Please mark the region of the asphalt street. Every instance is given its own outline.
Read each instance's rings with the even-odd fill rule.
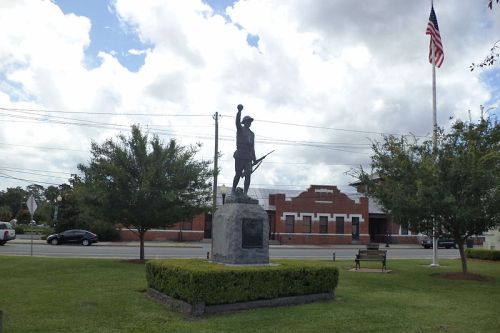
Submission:
[[[54,257],[114,258],[130,259],[139,258],[139,242],[119,243],[102,242],[91,246],[73,245],[61,245],[55,246],[47,244],[40,240],[34,240],[32,244],[30,239],[16,239],[0,247],[0,255],[28,255]],[[362,245],[309,246],[277,245],[270,245],[270,258],[324,259],[333,259],[334,255],[336,259],[353,259],[359,248],[366,248]],[[211,243],[195,242],[191,243],[185,242],[145,242],[145,255],[146,259],[161,258],[207,258],[207,254],[211,251]],[[381,243],[381,248],[387,250],[387,259],[427,259],[432,260],[432,249],[425,249],[416,245],[400,245],[394,244],[387,248]],[[438,249],[438,258],[459,258],[459,253],[457,249]]]

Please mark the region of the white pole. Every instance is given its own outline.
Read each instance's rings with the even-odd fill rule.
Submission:
[[[435,44],[431,41],[432,63],[432,88],[433,98],[432,102],[433,114],[433,133],[432,137],[433,145],[433,150],[435,154],[437,147],[437,128],[436,93],[436,66],[435,61],[436,63],[435,52]],[[433,261],[431,265],[433,267],[441,266],[438,263],[438,257],[437,253],[438,243],[436,235],[437,230],[436,225],[436,219],[433,222]]]

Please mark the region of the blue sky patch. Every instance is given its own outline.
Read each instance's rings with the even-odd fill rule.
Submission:
[[[484,70],[480,77],[483,82],[491,89],[490,94],[491,92],[491,98],[487,101],[485,101],[485,110],[494,105],[499,105],[499,107],[497,107],[488,111],[489,115],[495,115],[500,116],[500,69],[500,63],[495,63],[492,67],[488,68],[488,67],[481,69],[477,70]]]
[[[136,52],[130,53],[129,49],[143,51],[152,47],[141,42],[138,37],[133,31],[125,30],[118,19],[113,7],[109,1],[85,1],[63,0],[54,0],[55,4],[58,5],[65,14],[74,13],[75,15],[88,17],[91,21],[90,44],[85,51],[85,66],[90,69],[99,66],[103,61],[97,56],[100,51],[113,54],[123,66],[133,72],[138,71],[144,63],[145,57],[145,52]]]

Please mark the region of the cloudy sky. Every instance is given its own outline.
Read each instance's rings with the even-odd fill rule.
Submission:
[[[335,0],[139,0],[0,0],[0,189],[37,183],[45,186],[64,183],[79,163],[88,163],[90,141],[102,142],[121,133],[128,133],[132,124],[140,124],[145,131],[159,135],[165,142],[173,138],[183,145],[204,144],[197,158],[212,159],[214,154],[215,113],[219,115],[220,184],[230,186],[234,173],[232,154],[235,148],[235,117],[237,104],[244,104],[243,115],[253,116],[257,157],[274,150],[252,177],[252,187],[284,189],[305,189],[311,184],[337,185],[344,192],[354,192],[348,185],[353,179],[345,174],[350,168],[370,165],[370,143],[385,134],[413,134],[423,138],[430,135],[432,126],[431,66],[428,62],[429,38],[425,33],[430,10],[430,0],[383,0],[361,1]],[[434,0],[434,4],[444,46],[445,58],[442,67],[437,70],[437,90],[438,126],[449,127],[449,117],[478,120],[481,104],[489,114],[500,114],[500,65],[470,72],[469,65],[482,60],[500,36],[500,6],[495,3],[492,11],[487,8],[487,1]]]

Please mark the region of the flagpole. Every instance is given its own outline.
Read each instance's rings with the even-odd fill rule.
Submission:
[[[432,63],[432,94],[433,126],[432,142],[433,144],[433,153],[435,154],[437,150],[437,118],[436,95],[436,66],[435,47],[435,43],[431,41]],[[431,265],[433,267],[441,266],[438,263],[438,258],[437,253],[438,243],[436,235],[437,230],[436,225],[436,219],[433,222],[433,261]]]

